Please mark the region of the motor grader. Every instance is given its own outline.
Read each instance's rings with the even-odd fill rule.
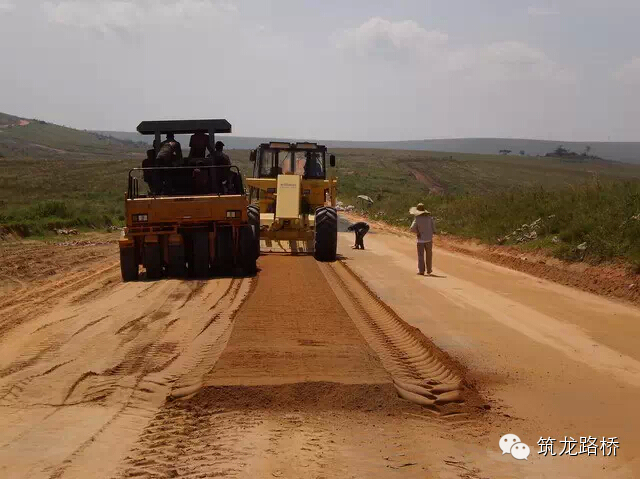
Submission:
[[[332,169],[335,165],[335,155],[329,155],[329,170],[327,166],[327,147],[309,142],[290,143],[286,142],[269,142],[260,145],[250,153],[250,160],[253,164],[253,177],[246,180],[249,190],[249,222],[260,230],[260,238],[267,243],[288,241],[293,252],[305,251],[313,254],[318,261],[335,261],[337,250],[337,214],[336,207],[337,181],[333,176]]]
[[[119,242],[122,279],[129,282],[138,279],[140,265],[145,266],[147,279],[156,279],[165,275],[175,277],[207,277],[210,273],[222,275],[255,273],[257,256],[255,246],[259,232],[249,223],[248,210],[249,205],[241,174],[236,166],[216,166],[212,158],[187,158],[176,164],[166,165],[157,156],[162,144],[160,135],[167,134],[208,134],[209,151],[214,152],[214,138],[217,133],[231,133],[231,124],[225,120],[182,120],[178,121],[144,121],[136,129],[143,135],[155,135],[154,148],[148,151],[143,167],[130,169],[125,200],[126,227]]]

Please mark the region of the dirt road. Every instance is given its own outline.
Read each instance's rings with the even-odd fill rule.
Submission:
[[[434,276],[417,276],[415,244],[410,237],[373,232],[367,238],[365,251],[350,251],[351,235],[341,234],[340,250],[345,253],[344,261],[374,291],[408,323],[424,332],[441,348],[467,368],[467,379],[472,382],[498,415],[509,416],[509,423],[492,429],[487,439],[487,447],[497,443],[502,434],[513,432],[530,446],[533,453],[526,465],[518,464],[517,477],[538,477],[544,473],[551,477],[599,477],[605,470],[607,477],[640,477],[640,416],[636,412],[640,397],[640,355],[636,341],[640,334],[640,310],[629,305],[599,297],[462,255],[435,248]],[[540,437],[556,439],[555,452],[561,454],[565,437],[597,437],[599,446],[602,438],[617,437],[620,445],[616,458],[584,455],[555,457],[538,455]],[[580,451],[579,443],[573,452]]]
[[[390,235],[369,234],[367,251],[352,252],[347,246],[352,237],[341,234],[342,263],[318,264],[310,256],[268,255],[260,258],[260,273],[254,278],[120,283],[115,244],[92,244],[3,250],[0,310],[0,477],[363,477],[601,477],[633,477],[638,474],[638,417],[631,413],[640,396],[638,359],[632,345],[640,314],[636,310],[460,256],[436,252],[438,279],[414,276],[411,241]],[[545,457],[537,455],[539,436],[562,438],[566,435],[619,436],[618,457]],[[502,455],[497,442],[506,433],[517,434],[532,447],[528,462]]]

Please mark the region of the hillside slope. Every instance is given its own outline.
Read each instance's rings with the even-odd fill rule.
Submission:
[[[111,137],[93,132],[78,130],[48,123],[38,120],[26,119],[11,115],[0,113],[0,157],[11,158],[19,158],[52,159],[65,158],[72,159],[131,156],[132,153],[141,153],[144,149],[144,144]]]

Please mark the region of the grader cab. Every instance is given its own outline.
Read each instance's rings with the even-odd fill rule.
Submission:
[[[241,174],[235,166],[219,166],[211,155],[205,158],[184,157],[179,163],[168,166],[155,157],[162,145],[161,136],[166,134],[183,135],[195,134],[209,142],[209,150],[213,152],[215,133],[231,133],[231,125],[225,120],[189,120],[185,121],[158,121],[142,122],[138,127],[138,133],[155,136],[154,149],[149,151],[143,167],[130,170],[125,201],[126,226],[119,242],[122,279],[129,282],[138,279],[140,265],[145,266],[147,279],[157,279],[163,276],[180,277],[188,276],[205,277],[212,273],[218,275],[253,274],[256,270],[258,232],[248,221],[248,201]]]
[[[332,169],[335,165],[335,156],[331,155],[327,159],[327,147],[314,143],[271,142],[262,144],[251,152],[250,159],[253,164],[253,177],[246,180],[249,187],[249,222],[260,229],[260,236],[268,245],[274,242],[288,242],[292,251],[303,251],[314,254],[318,261],[335,261],[337,251],[337,215],[336,208],[337,181],[333,176]]]

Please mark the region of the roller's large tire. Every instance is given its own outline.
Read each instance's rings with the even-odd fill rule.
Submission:
[[[207,231],[197,231],[192,234],[192,258],[193,264],[192,271],[195,278],[206,278],[209,274],[209,235]]]
[[[162,261],[162,251],[159,243],[148,243],[144,245],[144,265],[146,269],[146,275],[147,279],[155,280],[162,277],[163,266]]]
[[[337,252],[337,232],[338,220],[337,211],[331,207],[321,207],[316,210],[315,219],[315,257],[317,261],[331,262],[336,260]]]
[[[231,226],[222,226],[217,229],[215,245],[215,268],[216,274],[223,276],[228,276],[233,273],[234,259],[234,254],[233,231]]]
[[[248,276],[253,275],[257,272],[257,257],[255,245],[255,231],[252,225],[247,225],[240,228],[240,236],[239,262],[244,274]]]
[[[247,207],[248,221],[249,225],[253,228],[254,234],[254,247],[256,251],[256,258],[260,256],[260,210],[258,204],[252,204]]]
[[[184,277],[187,273],[185,252],[185,248],[184,244],[170,244],[168,247],[168,253],[169,261],[167,269],[168,276],[173,277]]]
[[[136,252],[134,247],[128,248],[120,248],[120,264],[122,279],[125,282],[134,281],[138,280],[138,264],[136,256]]]

